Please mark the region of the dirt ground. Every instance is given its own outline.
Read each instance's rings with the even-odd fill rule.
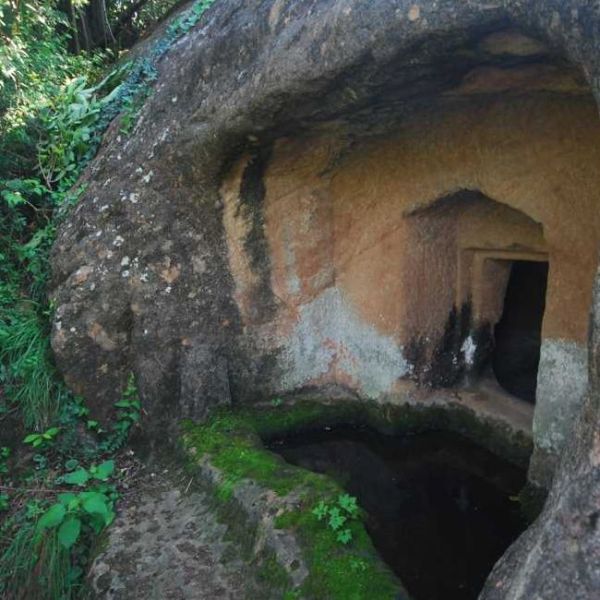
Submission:
[[[213,600],[217,599],[268,598],[270,594],[256,582],[233,537],[228,535],[228,527],[219,521],[204,492],[199,490],[192,478],[173,465],[162,462],[144,466],[130,483],[130,488],[119,505],[117,518],[109,530],[102,550],[91,566],[89,581],[93,597],[114,600]]]

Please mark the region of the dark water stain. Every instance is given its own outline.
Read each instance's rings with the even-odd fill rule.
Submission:
[[[254,313],[254,318],[265,320],[273,316],[275,309],[275,300],[271,290],[271,267],[270,252],[265,234],[264,210],[264,203],[266,192],[264,178],[272,153],[272,146],[266,146],[257,151],[255,155],[250,159],[242,175],[240,186],[240,196],[239,211],[250,222],[250,228],[244,241],[244,248],[249,258],[251,268],[258,277],[258,281],[252,291],[253,299],[252,306],[247,309]]]
[[[295,465],[332,476],[350,493],[356,496],[367,513],[367,528],[379,553],[402,581],[415,600],[463,600],[476,598],[495,562],[525,527],[518,504],[509,498],[517,494],[525,482],[525,472],[458,435],[444,432],[432,432],[400,436],[385,436],[367,428],[335,427],[317,431],[299,432],[285,437],[266,440],[267,447]]]
[[[408,360],[413,367],[413,378],[421,384],[437,388],[445,388],[457,385],[468,375],[478,377],[483,373],[488,366],[494,346],[492,327],[488,322],[474,324],[471,301],[462,304],[459,308],[453,307],[449,313],[444,328],[444,332],[429,357],[428,352],[429,343],[420,337],[411,340],[406,347],[406,355]],[[463,344],[469,335],[472,339],[475,347],[475,353],[469,365],[466,364],[464,353],[462,349]]]

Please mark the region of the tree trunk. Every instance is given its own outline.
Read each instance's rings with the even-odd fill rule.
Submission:
[[[84,17],[85,24],[89,35],[89,41],[90,47],[86,48],[89,50],[100,47],[105,48],[112,46],[115,42],[108,19],[106,5],[106,0],[91,0],[85,8]]]

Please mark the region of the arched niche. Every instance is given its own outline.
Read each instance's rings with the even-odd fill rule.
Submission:
[[[505,306],[507,288],[515,265],[531,262],[548,263],[549,256],[541,225],[520,211],[490,199],[479,192],[465,190],[439,199],[429,205],[408,214],[407,252],[403,259],[403,286],[412,290],[407,296],[406,311],[415,376],[424,383],[440,386],[450,386],[475,381],[491,369],[496,346],[495,329],[504,316],[519,312],[519,306]],[[537,336],[541,334],[542,319],[540,314]],[[539,361],[539,341],[537,355]]]

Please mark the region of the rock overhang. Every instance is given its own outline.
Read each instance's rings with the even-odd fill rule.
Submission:
[[[218,190],[239,154],[269,145],[283,136],[293,137],[309,130],[346,128],[354,138],[370,137],[409,119],[419,103],[434,112],[441,102],[458,105],[481,102],[483,95],[513,94],[516,102],[525,93],[579,96],[581,81],[553,57],[561,55],[580,67],[596,96],[600,72],[597,34],[598,16],[591,5],[581,2],[506,1],[502,2],[400,2],[296,3],[262,2],[250,8],[239,2],[217,2],[197,28],[179,42],[162,62],[156,89],[129,139],[110,133],[102,150],[84,177],[89,186],[80,203],[61,230],[54,252],[53,295],[59,305],[52,338],[59,366],[74,389],[84,393],[96,410],[107,415],[130,370],[136,371],[146,407],[155,425],[186,414],[201,416],[208,404],[231,400],[240,401],[270,393],[269,381],[278,374],[278,356],[276,351],[260,354],[239,313],[222,220],[223,202]],[[438,56],[467,42],[492,58],[483,66],[467,56],[448,74]],[[500,34],[508,27],[519,30],[510,40]],[[498,66],[510,55],[511,73]],[[267,323],[262,328],[263,336],[273,335]],[[565,346],[559,337],[551,350]]]
[[[55,262],[55,285],[64,299],[53,341],[60,358],[70,340],[82,336],[102,357],[91,380],[95,384],[114,369],[117,380],[103,390],[114,396],[123,375],[116,366],[129,354],[132,328],[139,344],[153,327],[131,322],[171,319],[170,332],[193,324],[189,315],[203,306],[219,304],[224,316],[213,319],[210,336],[222,347],[233,331],[241,333],[238,310],[230,301],[232,283],[223,262],[227,250],[219,233],[221,202],[216,188],[242,149],[270,146],[275,139],[309,130],[342,130],[351,140],[378,135],[422,110],[439,111],[440,104],[457,105],[482,102],[484,96],[533,93],[579,95],[586,91],[580,77],[558,56],[565,53],[580,60],[588,44],[575,44],[572,27],[565,27],[562,10],[539,10],[536,3],[503,2],[492,5],[475,3],[348,3],[343,7],[262,2],[255,19],[244,22],[245,9],[229,2],[211,9],[199,27],[179,41],[163,61],[159,82],[131,138],[113,135],[87,176],[99,189],[90,191],[77,211],[87,213],[75,227],[76,215],[62,233]],[[86,282],[91,296],[99,296],[99,289],[123,289],[116,301],[85,317],[85,326],[62,326],[77,316],[62,316],[81,309]],[[143,310],[152,295],[141,291],[149,276],[144,261],[151,266],[160,287],[153,286],[159,304],[183,307],[184,317],[175,307],[153,314],[156,306]],[[64,286],[64,278],[78,268],[94,269],[82,260],[81,248],[101,259],[103,266]],[[212,222],[213,247],[203,253],[205,223],[196,230],[192,213],[197,205]],[[216,249],[223,273],[199,268]],[[131,238],[144,237],[143,258],[127,250]],[[175,215],[178,240],[159,240],[173,219]],[[168,336],[174,346],[175,338],[184,339],[183,348],[195,337],[182,332]],[[190,284],[182,298],[172,290],[185,278]],[[73,242],[73,227],[79,239],[69,252],[59,252]],[[181,349],[168,351],[174,365]],[[593,64],[590,56],[583,66],[588,75]],[[129,280],[135,270],[141,270],[137,282]],[[315,26],[309,31],[301,25],[308,20]],[[113,333],[101,320],[114,322]],[[123,260],[132,261],[132,268],[122,268]],[[177,252],[169,256],[169,243]],[[82,391],[91,385],[81,381]],[[118,361],[105,360],[119,354]]]

